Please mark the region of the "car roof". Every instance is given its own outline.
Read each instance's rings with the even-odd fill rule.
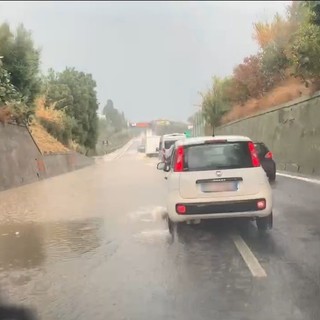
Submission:
[[[162,140],[173,140],[179,138],[185,138],[185,134],[181,133],[175,133],[173,134],[167,134],[162,136]]]
[[[224,135],[226,136],[220,135],[222,136],[206,136],[198,137],[188,138],[184,140],[179,140],[176,142],[176,146],[185,146],[197,144],[202,144],[206,141],[222,140],[226,140],[229,142],[248,141],[252,141],[251,139],[245,136],[229,135]]]
[[[181,136],[185,136],[184,133],[174,133],[170,134],[166,134],[162,136],[165,138],[170,137]]]

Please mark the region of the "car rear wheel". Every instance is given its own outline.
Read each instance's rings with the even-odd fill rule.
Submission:
[[[275,168],[274,172],[269,175],[269,179],[272,183],[273,182],[276,180],[276,170]]]
[[[269,178],[270,182],[274,182],[276,179],[276,178],[275,174],[272,174]]]
[[[168,228],[171,235],[173,236],[177,235],[178,237],[182,234],[181,233],[183,227],[183,223],[179,222],[173,222],[168,216]]]
[[[174,221],[173,223],[169,217],[167,219],[168,227],[170,234],[173,235],[174,231]]]
[[[273,225],[273,213],[269,214],[271,215],[265,217],[259,218],[256,219],[256,221],[257,227],[259,231],[265,231],[269,229],[272,229]]]

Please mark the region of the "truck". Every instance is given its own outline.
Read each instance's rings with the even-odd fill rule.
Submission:
[[[149,157],[154,156],[158,156],[159,150],[159,148],[160,136],[152,135],[147,135],[145,138],[145,154]]]

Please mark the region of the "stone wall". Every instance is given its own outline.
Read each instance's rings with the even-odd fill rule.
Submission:
[[[318,94],[310,98],[302,98],[255,115],[216,128],[215,134],[232,134],[248,136],[255,141],[263,141],[272,151],[279,170],[311,175],[320,176],[320,95]]]
[[[94,160],[74,152],[66,154],[48,155],[42,155],[31,135],[26,127],[10,124],[0,125],[0,191],[54,176],[82,168],[94,163]]]

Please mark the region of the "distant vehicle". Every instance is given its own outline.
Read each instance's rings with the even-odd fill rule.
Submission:
[[[248,137],[238,136],[212,136],[208,137],[200,137],[181,140],[175,142],[171,163],[159,162],[157,168],[168,173],[166,177],[168,185],[167,207],[168,217],[168,225],[170,232],[179,231],[182,222],[192,223],[207,219],[232,218],[248,218],[256,220],[258,230],[262,231],[272,227],[273,222],[272,205],[272,191],[267,177],[260,163],[254,144]]]
[[[177,140],[184,139],[186,138],[185,134],[181,133],[174,133],[172,134],[167,134],[162,136],[160,140],[159,147],[159,159],[163,161],[165,161],[168,151],[170,148]]]
[[[260,142],[257,142],[254,144],[257,151],[257,152],[261,165],[265,171],[270,181],[275,181],[276,179],[276,164],[274,160],[273,159],[273,155],[272,153],[264,143]]]
[[[146,136],[145,145],[145,151],[146,155],[150,157],[153,156],[158,156],[158,147],[160,139],[160,136],[150,135],[151,136]]]
[[[138,152],[143,153],[145,152],[145,145],[141,144],[143,145],[139,145],[138,148]]]

